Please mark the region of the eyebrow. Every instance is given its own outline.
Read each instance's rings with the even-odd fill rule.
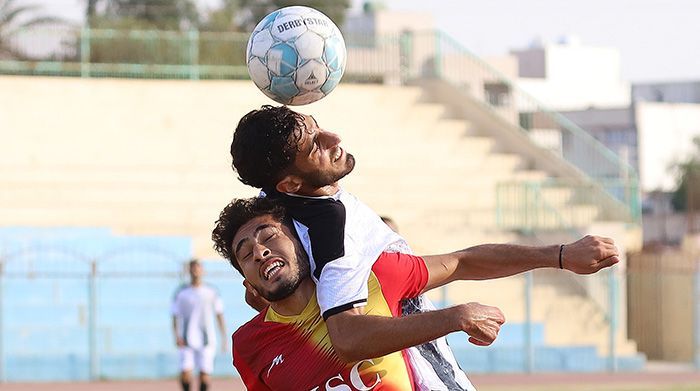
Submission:
[[[253,236],[257,235],[261,230],[263,230],[267,228],[274,227],[272,224],[264,224],[257,227],[256,228],[253,233]],[[247,238],[242,238],[238,243],[235,248],[234,253],[235,254],[237,253],[245,242],[250,240]]]
[[[318,136],[318,131],[314,130],[313,133],[313,139],[312,139],[309,147],[306,153],[306,155],[310,155],[313,150],[314,144],[316,144],[316,143]],[[311,115],[307,116],[312,119],[314,122],[315,128],[318,128],[318,124],[315,118]],[[308,127],[307,130],[307,134],[309,134],[308,131]]]

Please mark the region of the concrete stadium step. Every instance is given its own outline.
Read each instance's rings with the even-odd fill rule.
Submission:
[[[401,153],[387,153],[381,156],[375,153],[366,155],[355,154],[357,159],[368,167],[375,167],[380,170],[391,169],[399,169],[403,171],[420,168],[433,170],[446,169],[450,167],[463,168],[466,173],[477,171],[482,175],[487,175],[492,171],[513,171],[521,167],[523,162],[519,156],[511,154],[491,154],[480,156],[467,156],[449,151],[447,146],[440,151],[432,152],[426,156],[425,151],[412,153],[408,151]],[[418,157],[425,156],[425,158]]]

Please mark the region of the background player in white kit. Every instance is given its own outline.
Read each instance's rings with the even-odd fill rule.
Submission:
[[[214,322],[215,317],[221,334],[221,352],[227,352],[227,336],[223,314],[223,303],[216,289],[203,283],[202,278],[204,271],[202,266],[198,260],[191,260],[189,264],[190,284],[180,287],[174,297],[171,311],[173,316],[173,329],[179,351],[180,366],[181,372],[180,379],[183,391],[189,391],[192,378],[192,373],[195,368],[199,370],[199,391],[207,391],[209,384],[209,374],[213,372],[214,359],[216,351],[216,336]]]

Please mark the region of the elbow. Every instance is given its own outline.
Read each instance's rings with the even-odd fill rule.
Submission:
[[[372,327],[367,325],[367,318],[361,313],[360,309],[354,308],[329,317],[326,322],[330,340],[335,353],[340,360],[345,363],[352,363],[363,359],[370,358],[372,347],[367,345],[367,341],[371,339],[368,334],[364,331]]]
[[[358,350],[354,347],[352,342],[345,341],[336,343],[336,342],[332,337],[331,342],[334,350],[339,360],[346,364],[355,362],[360,360],[364,358]],[[341,339],[343,338],[335,338],[337,339]]]
[[[363,353],[360,348],[360,341],[356,341],[358,335],[347,328],[329,327],[329,336],[331,344],[335,353],[340,360],[345,363],[351,363],[363,359]]]

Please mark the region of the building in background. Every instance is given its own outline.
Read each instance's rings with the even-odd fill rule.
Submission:
[[[700,81],[679,81],[675,82],[641,83],[632,85],[632,97],[634,101],[655,102],[686,103],[700,103]]]
[[[518,85],[549,108],[557,111],[568,110],[579,110],[594,108],[627,107],[630,103],[630,85],[621,79],[621,61],[619,51],[615,48],[583,45],[577,37],[564,37],[557,43],[534,42],[530,48],[510,51],[518,60]]]

